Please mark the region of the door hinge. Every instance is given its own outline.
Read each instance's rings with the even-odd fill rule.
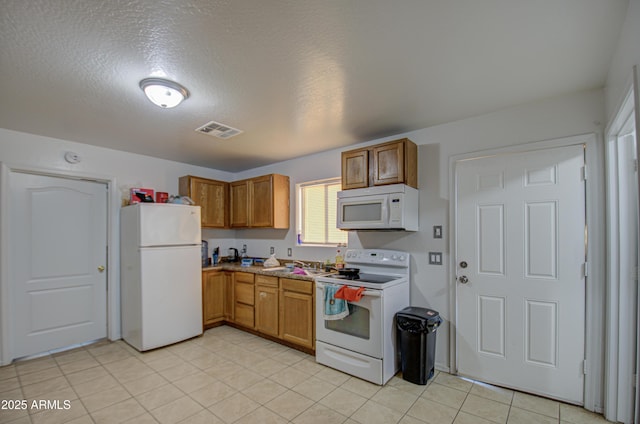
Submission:
[[[581,176],[583,181],[586,181],[587,179],[587,169],[586,165],[582,167],[581,168]]]
[[[633,166],[634,172],[638,172],[638,161],[639,160],[635,159],[633,161]]]
[[[589,269],[588,262],[584,262],[583,265],[583,273],[584,277],[587,277],[588,275]]]
[[[584,359],[583,362],[583,374],[586,375],[588,371],[588,363],[586,359]]]

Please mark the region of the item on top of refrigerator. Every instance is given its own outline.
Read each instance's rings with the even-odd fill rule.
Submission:
[[[177,196],[171,195],[169,198],[168,203],[178,204],[191,205],[195,205],[195,203],[190,197],[186,196]]]
[[[155,202],[158,203],[167,203],[169,198],[169,196],[167,192],[156,192],[155,198]]]
[[[280,266],[280,264],[278,260],[276,259],[275,254],[271,254],[269,258],[268,259],[264,261],[264,267],[276,267]]]
[[[154,194],[154,190],[147,188],[130,188],[130,204],[145,202],[154,202],[153,198]]]

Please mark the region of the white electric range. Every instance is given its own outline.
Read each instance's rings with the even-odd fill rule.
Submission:
[[[396,348],[395,313],[410,305],[410,255],[404,252],[378,249],[348,249],[345,256],[345,268],[359,268],[357,279],[339,275],[325,275],[316,277],[316,362],[323,364],[379,385],[384,385],[398,370],[398,354]],[[363,297],[357,302],[348,302],[349,316],[339,320],[325,320],[323,315],[325,298],[323,288],[328,285],[345,285],[356,288],[364,287]]]

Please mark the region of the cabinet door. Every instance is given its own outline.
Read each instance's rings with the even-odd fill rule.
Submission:
[[[342,189],[344,190],[358,188],[363,188],[368,186],[369,178],[369,163],[368,150],[363,149],[361,150],[355,150],[342,153]]]
[[[239,325],[253,329],[254,327],[254,307],[240,303],[236,303],[234,312],[235,316],[234,322]]]
[[[227,226],[227,215],[226,211],[228,202],[228,183],[220,182],[209,180],[204,180],[194,179],[192,185],[194,193],[197,193],[198,198],[203,199],[201,203],[196,202],[196,204],[201,205],[202,226],[209,228],[225,228]]]
[[[255,316],[255,322],[256,330],[262,333],[277,337],[279,334],[278,320],[279,322],[279,292],[277,287],[256,285]]]
[[[281,290],[280,304],[281,326],[281,338],[286,341],[305,347],[314,349],[314,321],[313,317],[314,309],[313,295],[284,290]]]
[[[373,185],[382,185],[400,183],[404,183],[405,176],[404,163],[404,142],[395,142],[372,147],[373,161]]]
[[[203,272],[202,282],[203,280],[203,324],[206,325],[221,321],[224,317],[225,287],[225,277],[224,273],[216,271]]]
[[[190,176],[184,176],[179,179],[179,194],[190,197],[194,200],[195,204],[201,207],[201,223],[203,228],[228,228],[228,183],[225,182]]]
[[[236,280],[234,285],[235,289],[234,291],[235,303],[241,303],[254,306],[254,285],[245,283],[244,282],[240,282]]]
[[[230,186],[230,227],[249,227],[249,184],[248,180],[244,180],[231,183]]]
[[[234,321],[234,307],[235,299],[233,286],[234,282],[233,275],[235,274],[232,272],[224,272],[225,282],[225,292],[224,311],[224,315],[226,320],[232,322]]]
[[[249,186],[250,193],[249,197],[250,209],[249,225],[253,227],[273,227],[273,181],[270,175],[263,176],[251,179]]]

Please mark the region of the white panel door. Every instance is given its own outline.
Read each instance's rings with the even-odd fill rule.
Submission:
[[[11,312],[13,351],[13,357],[20,357],[106,337],[106,327],[107,193],[106,186],[100,183],[13,172],[9,175],[11,195],[9,239],[11,247],[9,268],[12,305]]]
[[[585,335],[585,188],[582,172],[585,154],[581,145],[531,152],[487,157],[457,162],[456,171],[456,195],[457,337],[458,373],[475,379],[582,404],[584,380],[583,367]]]

